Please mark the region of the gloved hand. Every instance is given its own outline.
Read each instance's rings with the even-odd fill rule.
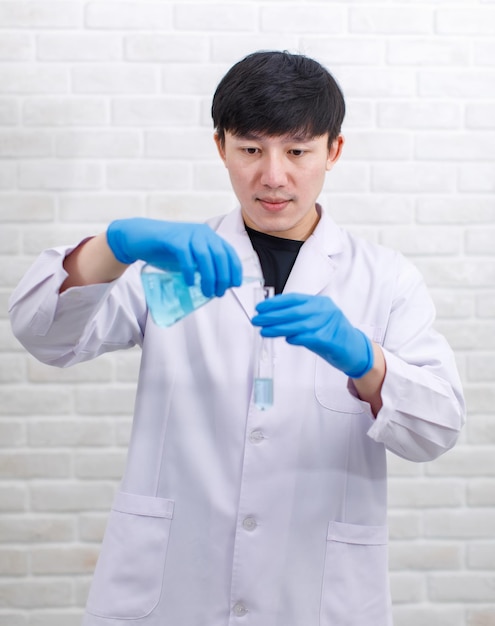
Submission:
[[[183,274],[187,285],[193,285],[195,270],[201,274],[201,288],[205,296],[222,296],[229,287],[241,285],[242,279],[242,265],[233,247],[205,224],[174,222],[144,218],[131,218],[113,221],[108,227],[106,235],[108,244],[117,260],[125,264],[131,264],[139,259],[163,269],[179,269]]]
[[[373,366],[373,350],[371,342],[361,331],[351,325],[342,312],[329,297],[300,294],[282,294],[263,301],[256,306],[258,314],[251,319],[253,324],[261,327],[261,335],[265,337],[285,336],[289,344],[304,346],[317,354],[351,378],[359,378],[368,372]]]

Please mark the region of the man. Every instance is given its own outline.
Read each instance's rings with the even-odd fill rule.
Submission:
[[[241,207],[230,214],[210,220],[209,225],[139,219],[117,220],[105,232],[78,245],[46,251],[22,280],[11,299],[11,318],[15,335],[39,360],[64,367],[115,349],[142,345],[142,360],[127,467],[111,513],[83,622],[85,626],[135,625],[150,626],[385,626],[392,623],[387,571],[386,449],[412,461],[431,461],[454,445],[465,418],[462,393],[451,349],[432,328],[434,309],[420,275],[401,255],[355,237],[340,229],[317,203],[325,177],[342,155],[344,99],[333,77],[314,60],[283,52],[263,52],[250,55],[233,66],[216,89],[212,109],[217,147]],[[204,295],[218,297],[171,327],[159,328],[149,318],[139,274],[144,261],[160,267],[178,263],[189,285],[198,270]],[[274,338],[274,407],[261,412],[253,402],[254,344],[258,333]],[[253,285],[241,280],[257,271],[259,258],[266,283],[275,285],[277,295],[253,308]]]

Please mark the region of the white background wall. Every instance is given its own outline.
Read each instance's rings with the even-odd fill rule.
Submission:
[[[495,622],[495,0],[354,0],[193,2],[0,0],[0,577],[0,626],[73,626],[78,624],[110,505],[125,459],[139,355],[136,351],[113,355],[63,372],[32,360],[11,335],[7,314],[7,297],[32,260],[46,246],[70,242],[103,229],[110,219],[135,215],[198,220],[234,207],[227,177],[215,154],[209,112],[212,91],[229,66],[251,50],[279,48],[306,53],[326,64],[340,82],[348,100],[345,156],[328,178],[323,201],[338,221],[369,238],[401,250],[422,269],[438,308],[438,325],[455,348],[468,402],[468,423],[458,448],[433,463],[418,465],[390,457],[391,574],[397,626],[493,626]]]

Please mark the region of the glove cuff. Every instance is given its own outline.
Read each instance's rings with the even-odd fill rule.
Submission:
[[[356,365],[353,369],[344,373],[351,378],[360,378],[370,371],[372,369],[374,362],[374,355],[373,346],[371,340],[361,331],[355,329],[359,332],[363,339],[365,344],[363,357]]]
[[[127,255],[122,244],[122,235],[120,226],[121,220],[115,220],[109,224],[106,233],[107,242],[116,259],[121,263],[129,265],[135,261]]]

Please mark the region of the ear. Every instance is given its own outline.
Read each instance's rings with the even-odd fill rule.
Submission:
[[[344,135],[339,135],[333,142],[331,146],[328,151],[326,170],[330,171],[337,162],[341,156],[345,140]]]
[[[224,142],[222,142],[217,132],[215,132],[213,137],[220,157],[224,163],[226,162],[226,158]]]

